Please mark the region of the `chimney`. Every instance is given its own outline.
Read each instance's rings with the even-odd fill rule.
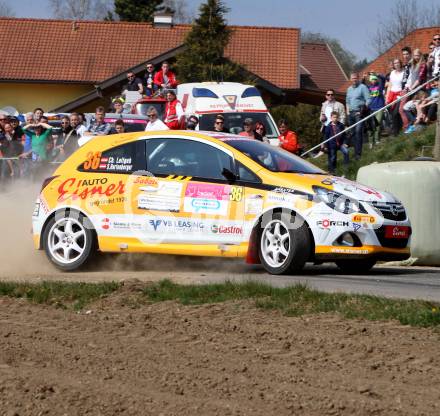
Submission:
[[[76,32],[79,28],[77,23],[76,21],[72,21],[72,32]]]
[[[154,18],[153,25],[156,28],[172,28],[174,24],[173,19],[174,14],[169,12],[158,12],[154,14]]]

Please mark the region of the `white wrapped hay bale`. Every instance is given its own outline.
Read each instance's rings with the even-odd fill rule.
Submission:
[[[428,161],[412,161],[408,162],[394,162],[368,165],[358,170],[357,181],[384,191],[388,191],[401,200],[406,209],[412,225],[411,250],[411,256],[418,259],[416,264],[436,266],[440,266],[440,162]]]

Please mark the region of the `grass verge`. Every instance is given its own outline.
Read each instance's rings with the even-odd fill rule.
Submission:
[[[285,288],[275,288],[263,283],[254,282],[238,283],[230,282],[200,285],[178,285],[166,279],[160,282],[147,284],[136,294],[139,304],[160,302],[173,300],[186,305],[196,305],[229,301],[253,300],[258,308],[269,310],[278,310],[288,316],[299,316],[307,314],[328,313],[337,313],[348,319],[359,318],[370,320],[396,320],[405,325],[424,327],[440,326],[440,304],[421,300],[399,300],[366,295],[334,294],[325,293],[310,289],[303,285],[297,285]],[[72,304],[74,309],[80,309],[97,299],[104,297],[119,290],[123,284],[113,283],[85,283],[45,282],[39,284],[32,284],[8,282],[0,282],[0,296],[7,296],[17,298],[24,298],[36,303],[49,304],[64,307]]]
[[[89,283],[61,282],[53,282],[47,281],[37,284],[10,282],[0,282],[0,296],[6,296],[16,298],[24,298],[35,303],[42,304],[49,304],[64,308],[71,306],[76,310],[80,310],[90,303],[99,298],[106,296],[120,288],[120,284],[114,282],[93,284]]]
[[[409,161],[421,155],[423,146],[433,146],[435,139],[435,125],[432,125],[421,131],[410,134],[401,134],[395,137],[390,136],[381,138],[381,143],[375,146],[371,149],[368,148],[368,143],[364,143],[362,158],[358,161],[354,161],[353,148],[350,148],[350,164],[346,170],[342,163],[342,154],[338,151],[338,165],[336,173],[339,176],[344,174],[349,179],[355,180],[359,168],[371,164],[375,162],[380,163],[396,161]],[[327,155],[324,155],[317,159],[308,159],[314,164],[327,171]],[[432,148],[424,151],[424,156],[432,157]]]
[[[165,280],[156,284],[146,287],[143,292],[151,302],[158,302],[168,300],[175,300],[187,305],[222,302],[232,300],[254,299],[257,307],[264,309],[279,310],[289,316],[299,316],[307,314],[325,313],[329,312],[337,313],[346,318],[361,318],[371,320],[396,320],[405,325],[428,327],[440,325],[440,305],[435,303],[417,300],[398,300],[366,295],[333,294],[321,292],[310,289],[303,285],[297,285],[285,288],[276,288],[258,282],[236,283],[228,282],[220,284],[196,285],[179,285],[167,280]]]

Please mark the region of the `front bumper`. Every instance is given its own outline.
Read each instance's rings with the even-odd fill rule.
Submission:
[[[410,247],[402,248],[392,248],[377,246],[364,246],[358,247],[336,246],[315,246],[315,261],[333,261],[343,259],[356,259],[373,258],[379,261],[391,261],[404,260],[410,257]]]

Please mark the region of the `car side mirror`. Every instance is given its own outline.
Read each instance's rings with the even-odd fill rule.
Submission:
[[[237,179],[237,177],[235,173],[234,173],[230,170],[226,168],[223,168],[222,173],[222,174],[228,181],[228,182],[232,183],[236,181]]]

